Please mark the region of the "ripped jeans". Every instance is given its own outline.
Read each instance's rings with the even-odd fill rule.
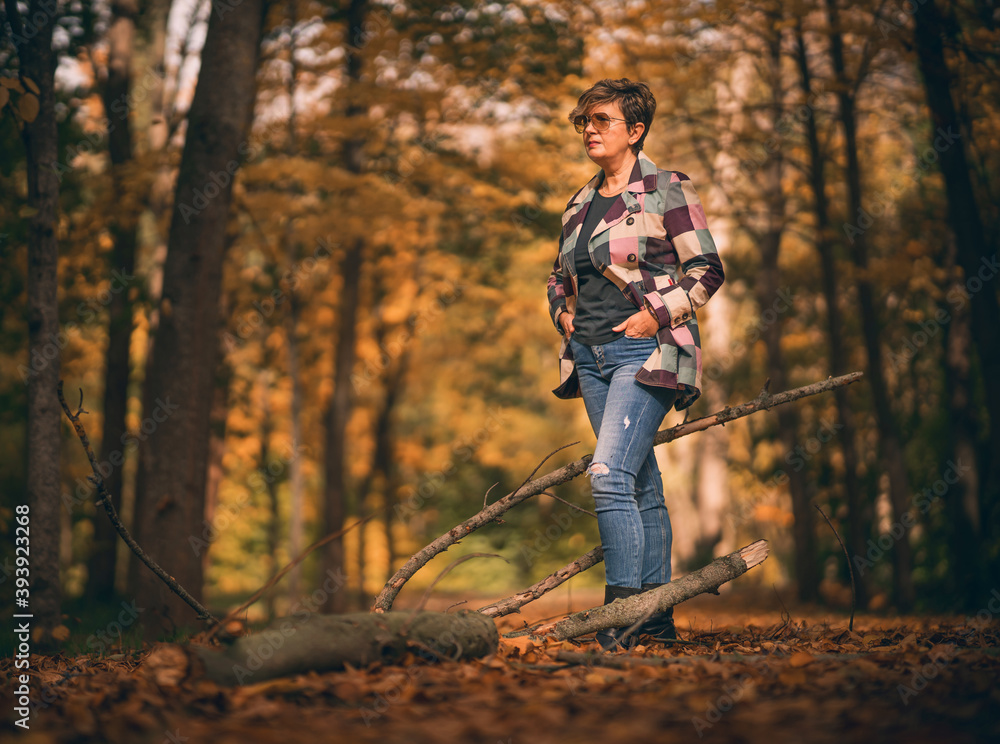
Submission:
[[[633,377],[656,347],[656,338],[630,338],[623,336],[611,342],[593,347],[569,339],[587,412],[598,440],[589,473],[604,554],[606,584],[637,588],[643,583],[665,583],[670,581],[672,533],[668,510],[665,504],[660,473],[652,446],[654,436],[676,398],[676,389],[641,385]]]

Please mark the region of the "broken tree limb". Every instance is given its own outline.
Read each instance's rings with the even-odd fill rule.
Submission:
[[[592,458],[588,456],[526,483],[520,488],[486,507],[476,514],[442,535],[415,554],[394,574],[375,600],[372,611],[380,613],[390,610],[395,599],[402,587],[414,574],[434,557],[444,551],[475,530],[495,520],[515,505],[554,486],[572,479],[584,471]]]
[[[554,572],[530,587],[516,594],[479,609],[478,612],[492,618],[501,617],[518,611],[523,606],[539,598],[548,592],[562,584],[570,578],[586,570],[603,561],[603,549],[600,545],[593,549],[579,558]]]
[[[612,603],[576,613],[546,629],[537,629],[536,634],[548,634],[559,640],[564,640],[600,630],[615,627],[630,627],[653,612],[661,612],[702,593],[716,593],[720,586],[742,575],[765,560],[768,554],[768,548],[765,540],[759,540],[739,550],[717,559],[710,564],[666,585],[625,599],[616,600]]]
[[[673,441],[681,437],[718,425],[723,425],[729,422],[770,408],[851,384],[861,379],[864,373],[859,370],[851,373],[811,384],[776,394],[768,393],[768,381],[755,399],[734,407],[727,407],[716,413],[658,432],[654,439],[654,446]]]
[[[433,660],[479,658],[496,652],[499,640],[494,621],[478,612],[462,610],[456,613],[424,612],[356,613],[337,615],[307,614],[276,620],[266,630],[239,639],[221,651],[203,646],[186,647],[203,662],[207,677],[221,685],[245,685],[292,674],[338,670],[346,666],[363,667],[375,662],[392,662],[400,659],[409,651]]]
[[[66,402],[63,392],[63,383],[60,379],[57,390],[58,399],[82,444],[93,471],[90,480],[96,485],[99,497],[96,503],[104,508],[115,529],[136,556],[176,594],[197,612],[198,617],[212,626],[218,625],[219,621],[172,577],[145,553],[132,537],[120,519],[114,507],[99,470],[97,461],[82,423],[79,419],[81,413],[87,413],[82,408],[84,392],[80,391],[80,402],[76,415],[71,412]]]
[[[486,507],[476,514],[437,538],[413,556],[392,576],[373,603],[372,611],[378,613],[390,610],[401,589],[410,578],[433,558],[475,530],[490,523],[521,502],[550,488],[573,479],[584,472],[593,458],[589,454],[535,480],[527,481],[518,489]],[[661,431],[654,437],[654,445],[663,444],[716,425],[722,425],[757,412],[856,382],[863,377],[863,372],[858,371],[773,395],[768,392],[767,383],[755,399],[734,407],[727,407],[717,413]]]

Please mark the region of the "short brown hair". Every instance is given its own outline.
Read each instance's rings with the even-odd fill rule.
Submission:
[[[656,109],[656,101],[648,85],[642,82],[633,82],[626,78],[600,80],[581,95],[576,106],[569,116],[570,121],[598,106],[608,103],[617,103],[622,111],[629,129],[633,128],[639,122],[644,123],[644,130],[638,141],[630,146],[636,155],[640,152],[651,125]]]

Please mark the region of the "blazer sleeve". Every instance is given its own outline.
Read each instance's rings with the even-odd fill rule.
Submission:
[[[554,325],[560,334],[565,334],[559,321],[559,317],[562,313],[567,311],[565,292],[564,276],[562,264],[563,237],[560,233],[558,252],[547,282],[547,293],[550,316]]]
[[[724,282],[724,270],[714,241],[708,228],[705,213],[691,180],[684,173],[672,172],[670,176],[665,197],[663,221],[667,236],[673,246],[684,275],[678,283],[644,294],[644,305],[654,313],[661,327],[667,326],[675,328],[691,319],[697,309],[706,303]]]

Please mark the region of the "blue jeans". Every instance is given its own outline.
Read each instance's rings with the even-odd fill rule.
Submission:
[[[581,391],[592,426],[598,438],[593,460],[589,470],[604,554],[606,584],[637,588],[643,583],[665,583],[670,581],[672,533],[668,510],[664,501],[661,478],[652,446],[654,436],[676,398],[676,390],[639,384],[633,377],[657,346],[655,338],[630,338],[624,336],[605,344],[591,347],[570,339]]]

